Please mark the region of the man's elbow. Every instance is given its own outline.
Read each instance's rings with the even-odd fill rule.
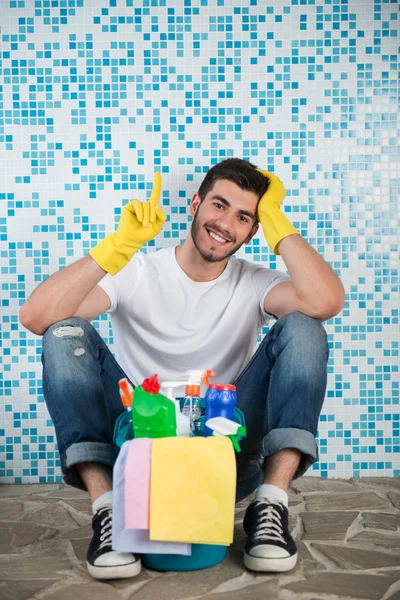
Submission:
[[[27,305],[28,304],[23,304],[19,311],[19,320],[22,326],[30,332],[40,336],[44,333],[46,329],[40,323],[39,319]]]
[[[343,310],[345,303],[346,298],[345,297],[345,290],[342,283],[342,290],[334,299],[331,304],[331,308],[333,313],[332,317],[336,316]]]
[[[321,307],[316,316],[319,320],[324,321],[328,320],[338,315],[342,310],[344,306],[344,298],[342,299],[335,299],[335,301],[330,302]]]

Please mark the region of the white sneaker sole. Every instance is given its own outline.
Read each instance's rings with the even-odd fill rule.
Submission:
[[[297,560],[297,552],[295,555],[284,558],[269,558],[255,557],[245,553],[244,556],[244,564],[246,568],[253,571],[264,572],[284,572],[288,571],[292,569],[296,566]]]
[[[96,566],[90,565],[87,561],[87,568],[90,575],[94,578],[99,580],[131,578],[139,574],[141,570],[141,560],[139,559],[136,561],[125,565],[111,566]]]

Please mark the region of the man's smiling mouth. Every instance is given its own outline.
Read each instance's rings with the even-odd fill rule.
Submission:
[[[206,228],[207,231],[210,237],[219,244],[224,244],[229,242],[231,240],[228,240],[215,232],[211,230]]]

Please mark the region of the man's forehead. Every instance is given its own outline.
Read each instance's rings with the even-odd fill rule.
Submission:
[[[232,181],[224,179],[218,179],[209,193],[209,197],[216,195],[221,195],[230,203],[235,203],[245,204],[244,208],[256,208],[259,199],[256,193],[248,190],[244,190]]]

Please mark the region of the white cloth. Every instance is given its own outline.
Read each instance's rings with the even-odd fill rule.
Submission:
[[[157,373],[160,382],[168,380],[181,380],[189,369],[212,369],[217,373],[213,381],[232,383],[248,363],[255,349],[258,336],[263,325],[274,316],[266,313],[263,307],[265,297],[274,286],[291,278],[285,273],[260,266],[242,259],[230,258],[224,271],[217,279],[206,282],[196,282],[190,279],[180,267],[176,259],[174,247],[148,254],[136,253],[131,261],[115,276],[107,274],[98,284],[107,294],[112,302],[109,310],[114,334],[116,360],[135,385],[140,385],[145,378]]]

